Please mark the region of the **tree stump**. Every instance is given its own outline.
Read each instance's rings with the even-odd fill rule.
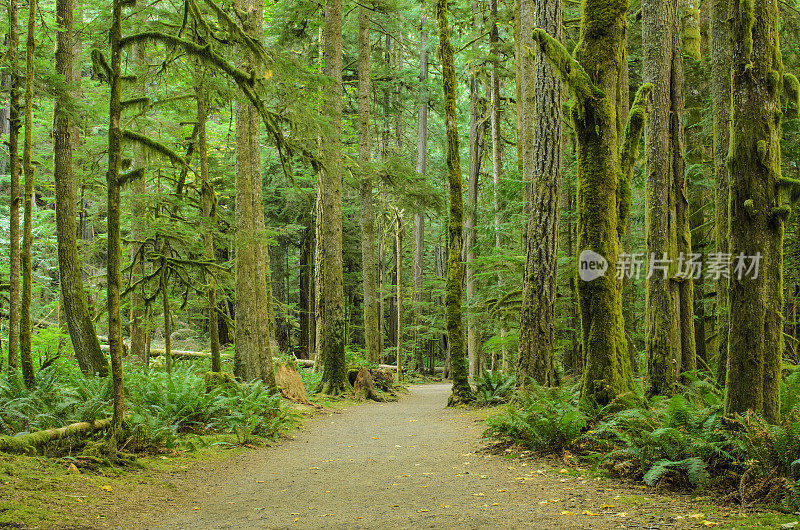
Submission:
[[[280,361],[275,363],[274,367],[276,384],[283,396],[287,399],[294,402],[306,404],[311,404],[308,397],[297,367],[293,361]]]
[[[356,399],[361,400],[369,399],[380,402],[384,402],[385,400],[376,390],[373,381],[372,371],[366,367],[362,367],[357,373],[354,384],[354,392]]]

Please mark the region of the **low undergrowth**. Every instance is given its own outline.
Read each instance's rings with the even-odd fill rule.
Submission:
[[[222,384],[207,388],[203,367],[190,362],[175,363],[171,374],[162,371],[131,364],[125,366],[126,417],[120,446],[123,451],[138,453],[185,448],[191,449],[202,443],[203,435],[232,434],[238,443],[243,444],[272,439],[295,421],[295,415],[281,402],[281,398],[259,382]],[[86,378],[70,363],[57,363],[37,372],[34,388],[27,389],[17,373],[0,374],[0,435],[14,435],[60,427],[73,423],[111,416],[112,392],[110,379]],[[72,452],[89,440],[67,440],[47,446],[48,454],[58,455]]]
[[[718,498],[747,505],[756,503],[771,504],[794,511],[800,508],[800,371],[794,370],[785,377],[782,389],[783,419],[776,425],[770,425],[755,413],[725,418],[722,391],[712,380],[689,374],[680,393],[668,398],[659,396],[649,399],[634,393],[623,395],[605,407],[592,407],[580,402],[578,385],[551,388],[533,387],[524,393],[518,393],[504,411],[488,419],[485,436],[502,443],[517,445],[542,454],[570,454],[591,465],[614,475],[642,481],[648,485],[717,493]]]

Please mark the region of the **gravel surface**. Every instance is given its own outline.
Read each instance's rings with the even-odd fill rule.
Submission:
[[[480,436],[484,427],[470,410],[444,408],[451,387],[446,384],[411,386],[411,392],[396,403],[368,403],[309,419],[292,439],[219,462],[199,465],[173,480],[176,493],[145,513],[127,513],[119,528],[177,529],[198,528],[230,529],[259,528],[544,528],[670,528],[701,527],[705,516],[694,511],[687,497],[654,495],[630,484],[592,478],[571,469],[559,469],[557,461],[523,461],[483,452]]]

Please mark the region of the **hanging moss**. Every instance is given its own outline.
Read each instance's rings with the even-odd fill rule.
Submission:
[[[174,164],[184,166],[186,165],[186,160],[179,154],[165,145],[145,135],[129,130],[124,130],[122,134],[123,140],[131,143],[135,143],[146,150],[164,157],[168,159]]]

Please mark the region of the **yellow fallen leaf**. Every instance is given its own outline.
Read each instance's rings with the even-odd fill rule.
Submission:
[[[104,486],[100,486],[100,489],[110,492],[112,491],[112,489],[110,485],[102,485]]]
[[[292,520],[295,522],[299,521],[299,517],[296,517]]]
[[[371,438],[375,440],[379,439],[379,438],[378,436],[374,436],[374,437]]]
[[[505,489],[498,489],[495,491],[500,492],[506,492],[509,490]]]
[[[624,518],[628,516],[629,515],[625,512],[620,512],[614,515],[616,517]]]
[[[76,474],[80,474],[80,471],[74,463],[71,463],[68,468],[68,471],[71,473]]]
[[[485,493],[481,493],[483,492],[479,493],[475,493],[471,494],[474,496],[485,496]]]
[[[696,513],[698,514],[694,514],[688,515],[689,518],[700,519],[704,518],[704,514],[700,513]]]
[[[75,498],[75,501],[78,502],[82,502],[84,501],[80,498]]]
[[[417,513],[423,513],[431,511],[428,509],[421,509],[417,511],[419,512]]]
[[[709,527],[716,526],[718,523],[707,520],[704,520],[700,522],[707,527]]]
[[[542,500],[544,501],[540,501],[539,504],[542,505],[546,504],[549,502],[546,500]]]
[[[587,510],[583,512],[583,515],[590,516],[597,516],[598,514]]]
[[[559,473],[562,474],[568,473],[568,470],[564,468],[563,468],[559,470]]]
[[[608,504],[605,504],[601,506],[601,509],[612,509],[616,506]]]
[[[496,503],[492,503],[491,506],[498,506],[501,504],[498,502],[494,502]]]
[[[195,510],[199,510],[202,509],[198,506],[194,506],[193,509]]]
[[[562,510],[561,515],[567,516],[571,516],[575,514],[574,513],[569,511],[563,511]]]

